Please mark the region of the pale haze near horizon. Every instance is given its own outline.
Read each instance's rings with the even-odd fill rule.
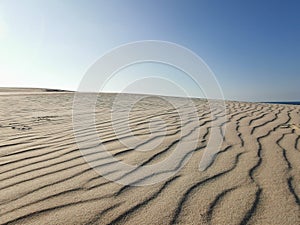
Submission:
[[[225,5],[220,1],[112,1],[43,1],[25,0],[21,2],[14,0],[1,0],[0,5],[0,86],[15,87],[40,87],[76,90],[82,78],[90,66],[105,53],[118,46],[130,42],[145,40],[161,40],[173,42],[188,48],[197,54],[207,63],[214,73],[223,90],[225,99],[252,101],[300,101],[300,91],[299,87],[300,79],[300,24],[299,13],[300,3],[296,1],[227,1]],[[111,83],[106,91],[120,91],[126,81],[138,77],[142,72],[141,67],[136,70],[132,69],[120,75],[121,78]],[[173,68],[162,72],[163,76],[192,90],[194,96],[203,97],[203,93],[195,88],[189,79],[172,74]],[[166,95],[176,95],[176,89],[172,89],[170,85],[161,84],[156,86],[150,82],[144,92]],[[159,73],[158,67],[144,67],[145,73]]]

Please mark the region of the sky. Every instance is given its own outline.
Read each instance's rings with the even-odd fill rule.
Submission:
[[[204,0],[191,1],[147,0],[108,1],[84,0],[0,0],[0,86],[17,87],[41,87],[77,90],[84,75],[93,64],[104,54],[121,45],[132,42],[144,40],[161,40],[175,43],[189,49],[201,57],[214,73],[226,99],[248,101],[300,101],[300,1],[294,0],[262,0],[228,1]],[[167,69],[163,66],[145,64],[119,71],[118,77],[108,85],[107,91],[121,91],[128,85],[126,81],[136,78],[143,73],[162,73],[167,79],[180,84],[185,88],[195,88],[188,78],[177,78],[184,75],[172,68]],[[156,85],[150,82],[144,82],[138,85],[139,90],[146,90],[151,93],[151,87],[155,87],[154,92],[167,95],[172,93],[170,85],[157,81]],[[195,91],[194,95],[202,96],[203,92]]]

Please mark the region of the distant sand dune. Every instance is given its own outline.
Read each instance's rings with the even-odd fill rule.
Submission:
[[[222,112],[217,111],[211,116],[208,103],[200,99],[193,100],[198,112],[200,126],[187,122],[184,126],[192,132],[199,131],[200,135],[196,148],[186,154],[194,153],[186,165],[178,173],[167,180],[154,185],[141,187],[120,185],[101,176],[85,162],[76,144],[73,132],[72,117],[73,93],[54,93],[48,94],[0,95],[0,224],[187,224],[300,224],[300,106],[240,102],[230,101],[226,102],[227,114],[226,121],[218,128],[224,135],[224,141],[214,160],[205,171],[200,172],[198,168],[211,131],[211,122],[225,116]],[[102,94],[96,109],[96,127],[104,144],[116,158],[133,165],[152,165],[168,157],[176,145],[180,136],[180,119],[172,107],[154,97],[146,98],[134,107],[130,115],[132,130],[137,137],[145,139],[145,143],[137,145],[134,149],[127,148],[116,137],[110,121],[110,115],[114,94]],[[157,127],[161,126],[161,120],[165,121],[167,129],[165,136],[158,128],[153,139],[149,140],[149,120],[153,120]],[[150,151],[134,151],[147,149],[156,140],[163,140],[158,147]],[[106,159],[96,159],[102,169],[114,165],[104,164]],[[130,138],[125,131],[120,135],[123,140]],[[124,120],[114,121],[122,127]],[[83,130],[87,136],[91,130]],[[128,94],[128,99],[135,96]]]

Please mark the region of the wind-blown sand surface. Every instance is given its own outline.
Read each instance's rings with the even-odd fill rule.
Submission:
[[[73,93],[46,93],[41,92],[33,94],[11,95],[0,95],[0,224],[176,224],[300,224],[300,106],[226,101],[227,115],[226,122],[221,125],[220,129],[227,129],[224,137],[224,141],[213,163],[203,172],[199,172],[199,164],[209,136],[211,121],[219,118],[211,118],[207,102],[200,99],[194,100],[199,116],[200,127],[189,124],[191,130],[200,129],[201,136],[190,160],[175,176],[154,185],[138,187],[121,185],[102,177],[86,163],[77,147],[73,133],[72,116]],[[127,163],[142,165],[151,165],[167,157],[178,139],[179,120],[171,106],[155,97],[146,98],[132,109],[132,129],[140,137],[145,139],[145,146],[148,142],[149,120],[162,119],[166,121],[168,130],[166,140],[157,148],[151,151],[144,152],[128,149],[117,140],[110,124],[110,113],[114,94],[102,94],[96,110],[96,127],[104,143],[115,157]],[[128,99],[135,96],[128,94]]]

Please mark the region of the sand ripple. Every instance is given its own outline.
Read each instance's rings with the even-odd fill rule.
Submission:
[[[200,135],[199,140],[189,140],[196,141],[198,146],[185,154],[194,154],[186,165],[174,176],[165,181],[154,185],[141,187],[119,184],[106,179],[100,175],[86,163],[77,147],[73,133],[72,120],[73,93],[50,93],[29,95],[0,95],[0,102],[0,224],[294,224],[300,224],[300,106],[238,102],[230,101],[226,103],[227,112],[226,119],[218,128],[223,136],[224,141],[211,164],[201,173],[198,168],[211,131],[211,125],[213,121],[226,116],[221,112],[215,111],[212,118],[207,102],[202,100],[194,100],[198,112],[200,127],[188,122],[184,125],[192,131],[184,138],[188,138],[191,132],[199,131]],[[168,105],[151,96],[135,106],[131,114],[131,129],[137,137],[142,138],[146,141],[132,148],[125,147],[116,136],[111,125],[110,114],[114,94],[102,94],[96,109],[96,127],[99,135],[113,156],[126,163],[142,166],[154,164],[168,157],[180,139],[180,123],[177,113]],[[149,139],[149,120],[156,121],[165,120],[167,129],[164,135],[157,129],[154,137]],[[106,159],[95,158],[100,168],[114,168]],[[145,149],[157,140],[162,140],[160,145],[151,151],[134,151]],[[122,139],[130,138],[125,131],[121,135]],[[89,135],[90,130],[84,130],[82,134]],[[121,119],[116,123],[123,125]],[[116,173],[112,169],[108,173]],[[143,181],[135,179],[136,183]],[[122,176],[130,176],[130,173]]]

